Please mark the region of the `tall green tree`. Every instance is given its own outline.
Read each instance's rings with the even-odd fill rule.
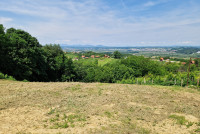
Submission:
[[[19,29],[17,29],[11,28],[6,31],[6,36],[7,36],[9,40],[9,44],[7,48],[9,52],[7,54],[10,59],[11,59],[12,63],[9,63],[9,66],[13,68],[8,70],[7,71],[6,73],[11,75],[15,77],[16,79],[21,80],[26,79],[32,81],[47,81],[47,76],[45,71],[46,69],[45,62],[46,64],[46,59],[42,50],[42,46],[41,46],[36,38],[31,36],[29,33]]]
[[[114,51],[113,55],[115,59],[120,59],[122,55],[119,51]]]
[[[59,45],[56,44],[52,44],[44,46],[40,45],[38,41],[35,37],[32,37],[29,33],[19,29],[10,28],[5,32],[3,25],[0,25],[0,57],[1,55],[0,62],[0,71],[5,74],[7,74],[13,76],[18,80],[23,80],[25,79],[31,81],[62,81],[69,80],[73,79],[75,72],[74,73],[74,68],[72,60],[67,58]]]
[[[74,66],[72,60],[72,59],[66,57],[63,51],[60,46],[61,45],[55,44],[48,44],[44,46],[43,49],[47,58],[47,67],[48,65],[47,71],[48,79],[51,81],[70,81],[74,79],[75,75]]]
[[[11,62],[10,61],[7,55],[8,51],[9,53],[8,48],[8,39],[5,33],[5,29],[1,23],[0,26],[0,71],[4,73],[7,72],[8,72],[9,68],[8,70],[9,67],[7,63]]]

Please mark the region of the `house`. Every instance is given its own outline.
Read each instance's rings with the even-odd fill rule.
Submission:
[[[161,56],[160,61],[164,61],[164,57],[163,59]]]
[[[85,57],[83,54],[82,56],[83,60]]]
[[[185,65],[186,65],[186,62],[183,62],[180,64]]]
[[[93,55],[91,55],[91,58],[95,58],[95,56]]]
[[[195,64],[195,61],[191,61],[191,64]]]
[[[100,56],[96,56],[96,58],[100,58]]]
[[[104,58],[110,58],[110,56],[106,55],[104,55]]]

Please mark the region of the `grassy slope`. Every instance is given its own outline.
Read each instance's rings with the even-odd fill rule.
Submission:
[[[108,63],[114,63],[120,60],[116,59],[110,58],[102,58],[98,60],[98,65],[101,66],[102,66]]]
[[[66,53],[65,55],[69,58],[73,58],[71,59],[75,58],[78,58],[79,57],[78,54]]]
[[[92,59],[94,58],[90,58],[88,59],[81,59],[78,61],[75,62],[81,62],[86,65],[93,63],[95,63],[96,60],[98,60],[98,65],[101,66],[102,66],[108,63],[114,63],[120,60],[116,59],[110,58],[98,58]]]
[[[111,133],[115,134],[118,133],[133,134],[131,133],[146,134],[150,133],[155,134],[170,134],[199,133],[200,125],[200,93],[192,89],[156,86],[132,85],[92,83],[30,83],[4,80],[0,80],[0,133],[76,133]]]

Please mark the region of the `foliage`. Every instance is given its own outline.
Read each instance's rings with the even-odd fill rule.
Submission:
[[[8,74],[5,75],[2,73],[0,73],[0,79],[15,80],[16,79],[11,76],[6,75]]]
[[[115,59],[120,59],[122,55],[119,51],[114,51],[113,55]]]
[[[72,79],[73,75],[72,76],[73,68],[72,61],[64,56],[64,52],[62,50],[59,45],[52,45],[52,44],[44,46],[40,45],[38,41],[35,37],[32,37],[29,33],[19,29],[9,28],[5,33],[3,25],[0,25],[0,57],[1,55],[0,62],[0,71],[5,74],[12,75],[15,79],[19,80],[23,80],[25,79],[29,81],[63,81]]]
[[[164,74],[163,69],[163,68],[160,63],[159,65],[157,62],[151,61],[150,60],[150,59],[145,58],[142,56],[131,56],[126,59],[122,60],[121,63],[133,69],[135,72],[134,76],[137,77],[144,76],[148,74],[148,73],[157,74],[163,75]]]
[[[197,52],[200,51],[200,48],[190,47],[184,47],[180,48],[176,51],[177,53],[188,54],[192,54]]]
[[[197,81],[200,77],[200,72],[199,59],[194,60],[194,64],[190,64],[189,60],[183,59],[171,59],[176,61],[187,62],[183,64],[176,62],[165,62],[153,61],[152,59],[141,56],[131,56],[127,54],[121,54],[118,50],[113,53],[114,60],[113,58],[104,58],[105,54],[111,56],[111,53],[96,53],[91,51],[76,53],[64,53],[60,46],[57,44],[48,44],[44,46],[40,45],[38,41],[35,37],[32,37],[29,33],[19,29],[10,28],[5,31],[4,25],[0,25],[0,71],[4,74],[0,74],[0,78],[7,79],[12,79],[30,81],[68,81],[91,82],[119,83],[138,84],[156,84],[169,86],[173,85],[180,86],[185,86],[187,82],[187,74],[189,63],[190,65],[190,73],[188,81],[190,85],[194,85],[198,87]],[[94,58],[82,59],[81,56],[84,55],[87,57],[91,57],[91,55],[102,57],[100,58]],[[75,56],[78,60],[73,61],[70,57],[74,58]],[[170,58],[169,56],[164,58]]]
[[[180,68],[180,65],[179,65],[175,63],[170,63],[170,62],[166,64],[165,63],[165,67],[166,71],[174,73],[177,73],[179,68]]]

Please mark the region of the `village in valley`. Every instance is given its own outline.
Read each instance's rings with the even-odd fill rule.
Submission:
[[[101,58],[101,57],[97,55],[98,56],[92,55],[90,57],[86,57],[85,55],[80,56],[82,57],[82,59],[95,58]],[[110,58],[110,56],[106,55],[104,55],[104,58]],[[74,58],[77,59],[79,58]]]
[[[113,53],[114,51],[118,51],[121,53],[121,57],[125,59],[129,56],[135,55],[136,56],[143,56],[147,58],[149,58],[154,61],[158,61],[168,63],[177,63],[182,65],[186,65],[188,61],[189,63],[190,57],[196,57],[191,60],[191,64],[195,64],[195,60],[194,59],[198,59],[197,57],[200,57],[199,48],[196,48],[196,51],[190,52],[190,54],[186,54],[184,51],[181,53],[177,53],[178,50],[183,48],[177,47],[169,47],[159,48],[155,47],[149,48],[150,47],[144,48],[146,47],[136,48],[129,47],[113,48],[101,47],[101,49],[98,47],[93,47],[89,49],[85,48],[79,48],[73,47],[73,49],[70,48],[72,47],[62,46],[61,46],[63,50],[64,50],[67,57],[72,58],[73,61],[77,61],[83,59],[93,59],[102,60],[107,58],[114,59]]]

